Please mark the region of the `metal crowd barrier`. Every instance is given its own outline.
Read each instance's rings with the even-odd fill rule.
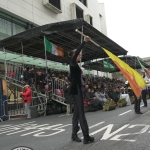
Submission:
[[[14,100],[8,99],[2,102],[4,103],[2,104],[3,110],[3,116],[0,116],[0,118],[3,117],[9,117],[10,120],[10,117],[20,115],[24,115],[26,114],[24,106],[23,102],[22,104],[22,99],[20,98],[16,99],[12,99]],[[37,106],[39,112],[43,112],[41,111],[45,112],[46,111],[46,107],[47,101],[43,100],[42,104],[41,101],[39,104],[38,97],[32,97],[32,101],[31,106]],[[7,112],[5,108],[5,107],[7,103],[8,109],[8,114],[5,113]],[[42,98],[44,97],[42,96],[41,96]]]
[[[65,101],[63,89],[64,84],[65,86],[65,81],[57,78],[52,78],[52,98],[53,98],[57,100],[64,103]]]

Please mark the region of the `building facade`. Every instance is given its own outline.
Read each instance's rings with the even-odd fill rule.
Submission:
[[[1,0],[0,3],[0,40],[16,34],[20,32],[24,31],[36,26],[39,26],[47,24],[52,23],[69,20],[78,18],[82,18],[98,30],[107,35],[105,16],[104,5],[97,2],[99,1],[95,0],[45,0]]]

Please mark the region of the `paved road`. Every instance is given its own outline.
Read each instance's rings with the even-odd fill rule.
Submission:
[[[16,120],[5,121],[0,123],[0,150],[10,150],[15,147],[20,146],[26,146],[31,148],[34,150],[150,150],[150,114],[149,107],[141,107],[143,115],[135,114],[133,109],[134,105],[130,105],[132,106],[128,106],[121,108],[116,108],[116,110],[105,112],[107,111],[102,111],[90,112],[86,113],[86,115],[90,129],[90,134],[95,137],[95,142],[87,145],[85,145],[82,143],[77,143],[70,140],[71,134],[71,120],[72,116],[67,116],[64,114],[60,114],[37,118],[29,120],[20,119]],[[82,133],[80,132],[78,137],[82,137]]]

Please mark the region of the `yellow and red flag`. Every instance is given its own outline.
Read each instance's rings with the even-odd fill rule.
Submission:
[[[121,60],[116,56],[107,50],[108,49],[103,48],[103,49],[107,54],[110,57],[120,70],[126,79],[129,83],[137,98],[139,98],[141,95],[142,89],[145,88],[146,84],[145,80],[143,78],[137,71],[133,69],[127,64]]]

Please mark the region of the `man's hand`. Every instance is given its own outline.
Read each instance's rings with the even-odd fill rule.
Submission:
[[[85,36],[84,39],[85,42],[91,41],[90,40],[89,36]]]

